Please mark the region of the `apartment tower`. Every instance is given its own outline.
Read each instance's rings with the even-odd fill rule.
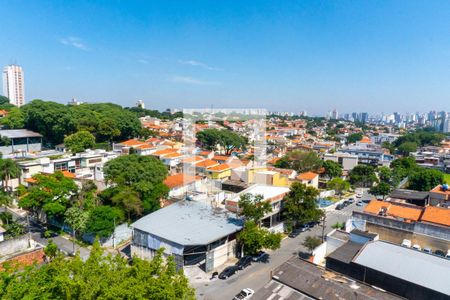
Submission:
[[[10,99],[10,103],[18,107],[19,107],[25,104],[24,85],[24,79],[22,67],[17,65],[9,65],[4,67],[3,72],[3,94]]]

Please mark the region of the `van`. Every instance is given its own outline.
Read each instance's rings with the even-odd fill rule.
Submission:
[[[446,256],[444,256],[448,259],[450,259],[450,250],[448,250]]]

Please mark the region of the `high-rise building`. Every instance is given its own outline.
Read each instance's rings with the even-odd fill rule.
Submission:
[[[17,65],[9,65],[4,67],[3,72],[3,94],[10,99],[10,103],[18,107],[19,107],[25,104],[24,85],[24,79],[22,67]]]
[[[331,119],[336,119],[334,120],[338,119],[339,116],[338,113],[337,109],[333,109],[333,111],[331,113]]]

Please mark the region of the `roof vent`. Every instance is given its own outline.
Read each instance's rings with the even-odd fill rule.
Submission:
[[[386,216],[387,208],[388,207],[381,207],[379,212],[378,215],[382,216]]]

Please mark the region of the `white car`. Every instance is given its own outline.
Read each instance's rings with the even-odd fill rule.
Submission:
[[[253,296],[254,292],[253,290],[249,288],[245,288],[238,294],[232,299],[235,300],[244,300],[249,299]]]
[[[411,247],[416,250],[421,251],[421,246],[417,244],[415,244]]]
[[[411,241],[407,239],[404,239],[401,245],[401,246],[409,248],[411,248]]]

